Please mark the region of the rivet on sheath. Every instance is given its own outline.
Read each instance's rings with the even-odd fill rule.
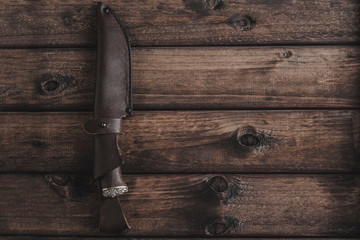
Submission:
[[[102,127],[104,128],[108,125],[106,123],[102,123],[101,126]]]
[[[132,108],[128,108],[130,107],[126,108],[126,112],[129,114],[133,113],[132,112]]]
[[[107,12],[108,14],[109,10],[108,8],[104,8],[103,10],[106,14]]]

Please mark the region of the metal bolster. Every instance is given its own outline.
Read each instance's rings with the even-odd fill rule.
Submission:
[[[118,134],[122,134],[123,132],[122,121],[123,123],[122,119],[114,118],[93,118],[84,122],[84,123],[83,127],[86,133],[91,134],[113,134],[117,133]]]

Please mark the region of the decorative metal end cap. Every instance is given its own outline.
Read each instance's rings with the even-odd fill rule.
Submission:
[[[103,188],[102,191],[102,195],[105,197],[116,197],[121,195],[125,193],[126,192],[128,192],[128,187],[126,186],[116,186],[118,187]]]

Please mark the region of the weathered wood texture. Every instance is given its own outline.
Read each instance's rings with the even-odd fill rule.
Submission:
[[[117,240],[120,238],[116,237],[65,237],[48,237],[38,236],[34,237],[28,236],[0,236],[0,240],[38,240],[36,239],[43,240]],[[145,237],[147,238],[129,237],[123,237],[120,239],[125,240],[183,240],[185,239],[180,237],[178,238],[163,237],[159,238],[151,238]],[[354,240],[359,238],[311,238],[305,237],[307,238],[301,238],[295,237],[297,238],[282,238],[280,239],[287,240],[347,240],[351,239]],[[254,240],[254,238],[233,237],[229,237],[225,239],[234,240]],[[262,240],[275,240],[279,238],[258,238],[258,237],[255,239]],[[193,237],[190,239],[197,240],[203,240],[208,239],[210,238],[193,238]],[[220,238],[213,237],[210,239],[214,240],[222,240],[225,238],[218,237]]]
[[[146,0],[124,1],[108,0],[107,2],[116,12],[120,17],[129,33],[132,45],[205,45],[228,44],[319,43],[355,42],[360,40],[359,32],[360,26],[360,3],[356,0],[308,1],[297,1],[279,0],[273,1],[259,0],[255,1],[239,0],[216,0],[212,1],[202,0]],[[72,0],[38,1],[34,2],[6,0],[2,3],[4,7],[0,11],[0,46],[12,47],[17,46],[91,45],[95,45],[96,13],[96,3],[91,0],[78,1]]]
[[[261,175],[165,175],[125,175],[130,191],[121,198],[122,205],[132,227],[125,235],[132,236],[270,236],[359,236],[360,232],[360,175],[273,175],[269,174]],[[86,176],[10,174],[0,174],[0,184],[0,234],[87,235],[99,235],[97,227],[99,203],[97,189],[90,178]]]
[[[359,111],[342,110],[296,111],[271,111],[161,111],[157,112],[137,111],[134,116],[124,121],[125,134],[119,138],[119,143],[127,159],[123,169],[127,172],[161,173],[172,172],[186,172],[190,173],[201,172],[317,172],[358,172],[360,168],[359,146],[360,140]],[[93,147],[92,136],[85,133],[82,128],[82,122],[91,117],[90,113],[69,112],[45,113],[10,113],[0,113],[0,137],[0,171],[92,171]]]
[[[360,107],[360,48],[356,46],[351,47],[341,46],[320,46],[316,47],[232,47],[202,48],[141,48],[133,50],[133,81],[134,103],[136,109],[229,109],[252,108],[356,108]],[[23,49],[19,50],[0,50],[0,110],[91,110],[93,106],[95,82],[95,51],[91,49]]]

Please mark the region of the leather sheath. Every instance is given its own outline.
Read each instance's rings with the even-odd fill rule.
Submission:
[[[97,21],[98,25],[97,46],[97,65],[94,113],[94,118],[90,119],[84,123],[84,128],[86,132],[94,135],[94,178],[99,180],[100,189],[102,190],[101,199],[99,229],[103,232],[120,232],[130,227],[124,215],[119,202],[120,194],[127,191],[127,187],[122,178],[121,167],[124,161],[117,139],[123,130],[122,122],[125,117],[130,116],[132,112],[131,89],[131,69],[130,44],[125,30],[115,13],[105,4],[100,2],[97,6]],[[107,196],[105,190],[112,189],[121,188],[122,192],[111,197]]]

